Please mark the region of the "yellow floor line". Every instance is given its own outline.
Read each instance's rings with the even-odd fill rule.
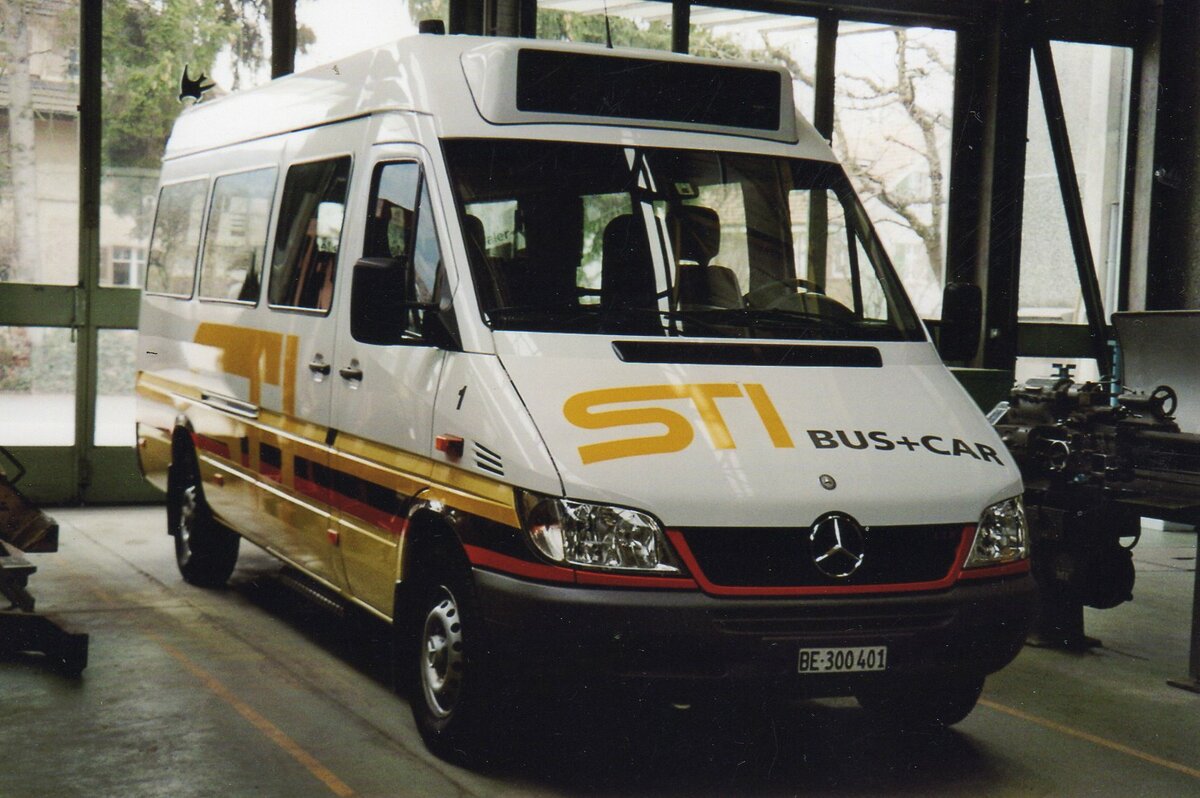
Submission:
[[[278,727],[239,698],[214,676],[166,641],[157,633],[146,628],[140,624],[135,624],[139,632],[152,640],[203,684],[205,688],[227,703],[263,734],[287,753],[340,798],[351,798],[356,794],[353,790]],[[104,603],[113,606],[119,605],[116,598],[97,586],[91,585],[87,588]],[[67,564],[66,570],[83,575],[71,565]]]
[[[278,727],[239,698],[215,677],[155,633],[145,632],[161,647],[211,692],[227,703],[262,733],[308,770],[340,798],[349,798],[355,795],[353,790]]]
[[[980,698],[979,704],[990,709],[1033,724],[1085,741],[1200,780],[1200,770],[1135,749],[1117,742],[1006,706],[987,699]]]

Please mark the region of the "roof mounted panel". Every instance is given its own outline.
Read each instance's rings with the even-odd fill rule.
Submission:
[[[793,143],[798,140],[790,74],[784,68],[718,61],[671,54],[601,50],[581,52],[579,48],[564,49],[494,43],[462,54],[463,68],[479,113],[492,124],[568,123],[661,128],[731,134]]]

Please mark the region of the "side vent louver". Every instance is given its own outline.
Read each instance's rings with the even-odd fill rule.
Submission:
[[[478,442],[474,442],[474,448],[475,464],[482,470],[497,476],[504,476],[502,457],[500,455],[492,451]]]

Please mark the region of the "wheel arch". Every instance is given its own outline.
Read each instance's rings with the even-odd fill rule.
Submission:
[[[407,514],[407,524],[398,554],[393,610],[393,622],[401,618],[415,603],[422,575],[434,566],[434,552],[448,553],[455,558],[454,562],[444,564],[450,567],[470,568],[463,542],[463,526],[469,522],[455,511],[441,504],[418,497]]]
[[[190,420],[186,415],[180,414],[176,418],[171,437],[171,460],[168,466],[167,483],[168,534],[173,534],[178,520],[179,502],[175,500],[180,489],[178,465],[186,463],[197,470],[199,466],[193,437],[194,429]]]

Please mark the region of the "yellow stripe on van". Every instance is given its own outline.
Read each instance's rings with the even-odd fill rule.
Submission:
[[[265,330],[204,322],[198,325],[194,338],[194,343],[219,350],[217,368],[227,374],[246,378],[249,382],[249,402],[259,405],[263,384],[278,386],[282,391],[284,413],[291,416],[295,410],[295,385],[298,345],[298,337]]]
[[[348,434],[338,434],[336,449],[326,444],[329,428],[282,413],[260,409],[256,419],[235,418],[218,407],[202,402],[198,389],[161,376],[142,373],[138,377],[138,394],[183,411],[189,402],[195,405],[193,412],[199,420],[211,414],[230,418],[236,425],[209,437],[223,442],[231,453],[242,451],[241,434],[230,437],[230,429],[238,430],[250,441],[246,464],[265,480],[258,454],[258,443],[268,443],[285,453],[278,478],[286,488],[294,488],[294,457],[302,457],[317,462],[328,462],[328,468],[389,488],[408,496],[419,494],[431,501],[438,501],[451,508],[513,527],[519,526],[513,486],[455,466]]]

